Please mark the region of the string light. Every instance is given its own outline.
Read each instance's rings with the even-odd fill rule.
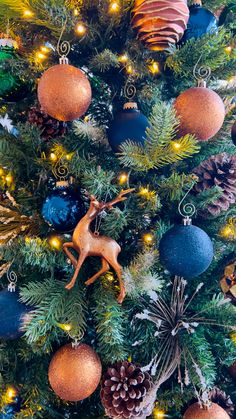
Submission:
[[[156,419],[164,419],[165,417],[166,416],[164,411],[162,410],[157,409],[159,408],[154,408],[153,413],[153,418]]]
[[[145,233],[142,238],[143,242],[148,245],[149,245],[153,244],[154,240],[154,237],[152,233]]]
[[[126,184],[128,180],[129,176],[127,173],[123,172],[124,173],[121,173],[118,177],[119,184],[122,185]]]
[[[46,59],[47,57],[43,52],[39,51],[37,51],[36,54],[36,58],[38,61],[42,61]]]
[[[51,152],[50,155],[50,160],[55,161],[53,162],[57,161],[57,155],[55,153]]]
[[[130,63],[126,68],[126,72],[131,75],[132,74],[134,73],[134,69],[132,65]]]
[[[9,186],[11,183],[13,183],[13,179],[14,180],[12,175],[10,174],[8,174],[5,178],[6,181]]]
[[[118,61],[122,63],[127,63],[129,58],[128,59],[128,55],[125,53],[123,54],[118,57]]]
[[[229,54],[232,52],[232,46],[228,45],[230,46],[225,47],[225,51],[228,55]]]
[[[236,344],[236,332],[232,332],[230,335],[230,337],[233,343]]]
[[[137,193],[141,196],[148,196],[149,192],[149,189],[146,187],[142,187],[139,189],[139,193]]]
[[[105,279],[109,282],[112,283],[114,280],[114,275],[112,273],[108,273],[105,275]]]
[[[86,32],[86,26],[81,22],[77,24],[76,27],[76,32],[78,35],[83,36]]]
[[[62,241],[60,237],[56,236],[51,236],[53,237],[50,237],[48,241],[51,248],[56,250],[60,250],[62,246]]]
[[[69,332],[72,330],[72,325],[70,324],[57,323],[57,326],[64,331]]]
[[[33,16],[33,12],[31,10],[27,9],[25,11],[24,9],[23,16],[25,18],[31,18]]]
[[[160,70],[159,69],[159,64],[155,61],[153,61],[149,66],[149,71],[154,75],[158,74]]]
[[[0,167],[0,176],[3,176],[4,175],[4,171],[3,168]]]
[[[181,143],[177,142],[172,142],[172,148],[176,151],[178,151],[181,147]]]
[[[117,1],[112,1],[109,7],[109,12],[112,13],[118,13],[120,9],[120,3]]]
[[[48,53],[49,52],[49,48],[48,48],[45,46],[41,46],[40,48],[43,53]]]
[[[9,403],[11,401],[13,401],[13,400],[17,395],[18,394],[17,390],[13,387],[9,386],[6,391],[6,397],[8,401],[9,399]]]
[[[79,10],[78,9],[74,9],[74,16],[78,16],[79,14]]]
[[[232,217],[232,218],[228,220],[227,224],[221,228],[220,232],[220,236],[228,240],[236,240],[236,217]]]

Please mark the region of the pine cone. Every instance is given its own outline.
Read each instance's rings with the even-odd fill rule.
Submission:
[[[234,405],[229,395],[228,397],[225,392],[216,387],[215,387],[210,391],[209,396],[209,398],[212,402],[217,404],[223,408],[228,414],[228,415],[232,417],[234,413]]]
[[[143,417],[144,404],[143,401],[153,384],[151,376],[147,373],[142,372],[140,368],[136,365],[127,361],[119,362],[110,367],[103,378],[101,393],[101,399],[107,415],[111,418],[122,419],[134,419]]]
[[[29,112],[28,115],[28,121],[32,124],[34,124],[38,126],[41,131],[41,137],[47,140],[53,139],[54,138],[59,137],[67,133],[67,125],[64,121],[59,121],[40,110],[35,107],[32,107]]]
[[[222,189],[222,193],[220,197],[209,205],[207,209],[211,215],[215,216],[219,215],[223,211],[227,211],[230,205],[236,202],[236,155],[230,155],[223,153],[211,157],[200,164],[193,172],[198,176],[199,180],[197,184],[195,185],[194,190],[198,193],[216,186],[220,187]]]

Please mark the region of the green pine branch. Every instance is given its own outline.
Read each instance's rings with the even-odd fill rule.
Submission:
[[[138,171],[147,171],[154,168],[157,169],[175,163],[191,156],[196,153],[198,153],[200,148],[194,136],[190,134],[186,135],[175,141],[179,122],[175,111],[171,105],[163,102],[159,102],[154,106],[152,115],[150,119],[150,128],[147,128],[146,132],[147,136],[144,146],[137,145],[131,141],[128,141],[122,144],[119,156],[121,163],[125,166],[131,167]]]

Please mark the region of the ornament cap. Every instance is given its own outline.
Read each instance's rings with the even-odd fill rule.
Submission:
[[[68,187],[69,186],[69,182],[65,180],[60,180],[62,181],[57,181],[56,183],[56,187],[62,187],[60,188],[64,187]]]
[[[133,109],[138,110],[138,106],[136,102],[126,102],[123,107],[124,110],[131,109]]]
[[[59,58],[59,63],[60,65],[64,65],[69,64],[69,61],[67,57],[63,55],[63,56]]]
[[[192,2],[192,6],[202,6],[202,0],[193,0]]]
[[[202,87],[206,88],[207,86],[206,80],[200,79],[198,81],[198,87]]]

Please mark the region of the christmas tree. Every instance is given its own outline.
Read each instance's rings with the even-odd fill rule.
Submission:
[[[234,417],[236,366],[236,90],[236,4],[231,0],[184,1],[178,0],[0,0],[0,236],[1,252],[0,279],[0,418],[32,418],[127,419],[143,418],[225,419]]]

